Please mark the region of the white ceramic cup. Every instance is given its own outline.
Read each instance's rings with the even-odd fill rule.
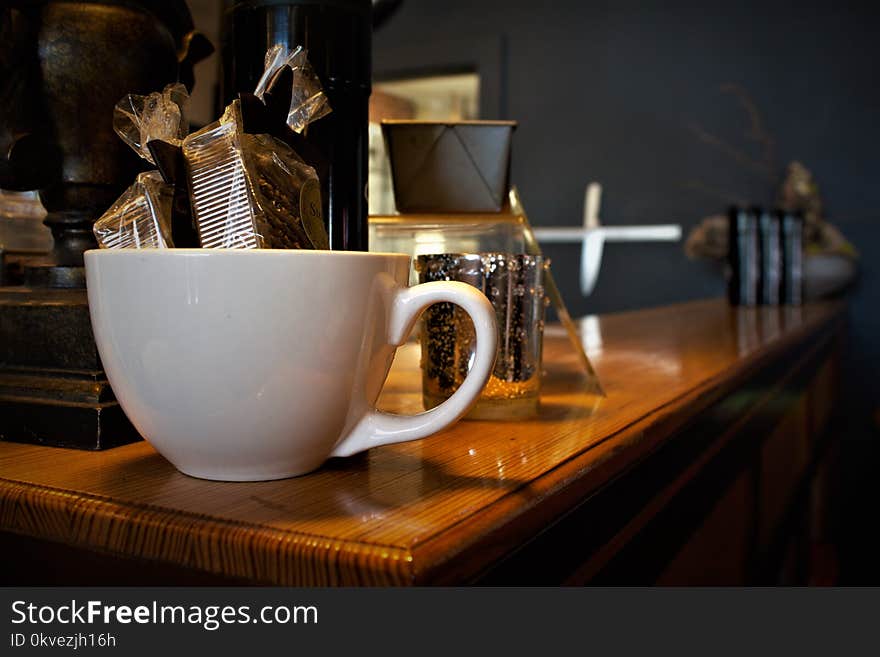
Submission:
[[[284,250],[124,249],[88,251],[85,255],[88,294],[93,330],[101,359],[118,402],[141,435],[182,472],[200,478],[236,481],[270,480],[304,474],[320,466],[329,456],[348,456],[371,447],[422,438],[441,430],[465,414],[484,388],[494,361],[497,339],[495,313],[485,295],[463,282],[434,282],[407,288],[410,258],[401,254]],[[409,417],[377,412],[375,405],[397,347],[404,341],[422,310],[438,301],[459,304],[473,319],[477,335],[476,355],[466,382],[449,400],[434,409]]]

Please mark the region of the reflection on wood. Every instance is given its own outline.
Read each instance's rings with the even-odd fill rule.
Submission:
[[[603,399],[583,392],[583,371],[563,334],[550,328],[545,341],[545,377],[539,418],[514,422],[464,421],[426,440],[375,449],[352,458],[332,460],[315,473],[279,482],[225,483],[197,480],[181,474],[144,442],[97,454],[0,442],[0,530],[127,558],[145,559],[219,576],[286,585],[379,585],[470,581],[619,476],[644,460],[717,401],[732,393],[758,373],[785,359],[798,357],[806,348],[840,326],[841,304],[806,306],[794,314],[769,309],[736,310],[717,300],[601,317],[598,322],[600,348],[590,354],[608,395]],[[422,409],[417,347],[409,345],[400,351],[379,404],[387,411],[411,413]],[[738,497],[732,492],[723,504],[736,505]]]

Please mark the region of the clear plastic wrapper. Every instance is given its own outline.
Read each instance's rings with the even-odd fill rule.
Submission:
[[[290,52],[284,44],[276,44],[267,51],[265,58],[265,67],[264,72],[253,94],[263,101],[266,93],[271,87],[278,74],[285,66],[290,68],[293,72],[292,94],[287,119],[288,126],[297,133],[302,132],[308,124],[330,113],[331,108],[320,81],[308,61],[306,50],[298,46]]]
[[[166,86],[162,92],[154,92],[145,96],[129,94],[117,103],[114,109],[113,126],[116,133],[137,153],[146,160],[155,164],[147,145],[150,140],[161,140],[179,146],[188,131],[187,109],[189,101],[189,96],[184,85],[177,83]]]
[[[323,221],[319,181],[314,169],[301,160],[290,146],[266,134],[251,135],[243,132],[239,100],[227,107],[222,119],[187,137],[182,146],[189,176],[192,207],[201,246],[205,248],[284,248],[328,249],[328,240]]]
[[[136,180],[94,224],[93,231],[101,248],[170,248],[174,246],[172,242],[170,222],[173,192],[173,186],[165,183],[157,170],[138,174]]]
[[[184,86],[177,83],[145,96],[129,94],[114,109],[114,130],[144,159],[157,166],[160,171],[142,175],[95,226],[95,234],[104,248],[163,248],[178,242],[181,247],[225,248],[328,249],[329,242],[323,220],[320,184],[316,171],[293,150],[302,148],[312,160],[306,140],[294,132],[331,111],[328,102],[302,48],[291,51],[278,44],[266,54],[266,69],[255,94],[245,94],[227,107],[222,118],[189,136],[186,110],[189,98]]]

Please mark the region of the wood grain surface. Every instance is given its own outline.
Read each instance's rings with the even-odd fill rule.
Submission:
[[[722,300],[711,300],[582,320],[582,337],[608,395],[604,399],[585,393],[578,361],[558,327],[548,327],[545,342],[545,373],[539,418],[513,422],[464,421],[426,440],[378,448],[347,459],[334,459],[312,474],[279,482],[227,483],[198,480],[181,474],[144,442],[99,453],[0,442],[0,530],[113,555],[156,561],[253,582],[287,585],[392,585],[465,582],[656,448],[694,415],[760,369],[841,320],[844,306],[836,302],[781,309],[732,309]],[[385,410],[406,413],[421,411],[417,345],[401,348],[379,404]]]

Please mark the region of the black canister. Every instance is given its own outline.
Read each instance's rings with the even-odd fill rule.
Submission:
[[[760,273],[760,304],[765,305],[779,305],[781,301],[782,271],[782,249],[780,219],[776,214],[767,210],[759,210],[758,215],[758,225],[760,240],[760,256],[761,260]]]
[[[331,250],[368,250],[368,236],[366,187],[368,178],[368,108],[371,85],[372,6],[370,0],[227,0],[223,42],[223,97],[226,104],[240,92],[252,92],[263,72],[265,51],[279,42],[291,49],[300,46],[306,49],[309,61],[320,79],[333,111],[309,126],[305,134],[307,141],[325,158],[326,172],[321,181],[324,210]]]
[[[782,303],[789,305],[801,305],[803,301],[803,259],[804,237],[804,217],[798,213],[784,212],[781,218],[781,226],[783,249],[783,284]]]
[[[729,300],[734,305],[755,306],[759,300],[759,244],[757,218],[753,212],[739,207],[732,207],[729,211],[729,227],[728,258],[729,262],[728,291]]]

